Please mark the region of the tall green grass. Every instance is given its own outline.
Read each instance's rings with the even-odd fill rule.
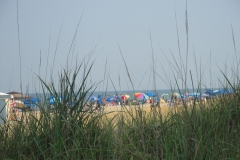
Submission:
[[[52,83],[47,83],[39,77],[42,83],[42,89],[46,96],[48,92],[55,97],[64,97],[63,99],[57,98],[55,109],[51,112],[49,104],[44,101],[38,104],[41,114],[37,119],[35,114],[28,113],[28,121],[13,121],[8,123],[0,128],[0,155],[1,159],[240,159],[240,89],[239,85],[231,85],[235,91],[233,95],[221,97],[217,99],[210,100],[207,104],[203,103],[198,104],[194,103],[190,106],[179,107],[175,108],[165,117],[162,116],[161,107],[157,108],[146,115],[141,109],[141,107],[137,107],[135,116],[129,112],[125,112],[120,116],[105,120],[106,113],[98,113],[84,109],[86,96],[91,91],[97,86],[87,86],[88,78],[91,68],[87,69],[81,65],[71,72],[64,70],[59,77],[59,85],[56,86]],[[80,69],[84,70],[81,83],[78,85],[76,79],[79,74]],[[74,102],[73,106],[69,108],[69,102]]]

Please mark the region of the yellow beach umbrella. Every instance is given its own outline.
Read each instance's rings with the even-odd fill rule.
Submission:
[[[124,99],[125,98],[126,99],[130,98],[130,95],[124,94],[123,94],[121,98]]]

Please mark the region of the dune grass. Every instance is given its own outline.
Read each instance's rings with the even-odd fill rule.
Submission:
[[[127,107],[122,106],[122,111],[118,115],[108,116],[112,113],[98,113],[84,109],[86,96],[92,89],[94,92],[95,85],[87,86],[88,78],[91,68],[87,69],[80,64],[71,74],[65,70],[59,75],[59,86],[54,86],[53,82],[48,84],[39,77],[42,82],[43,93],[49,93],[55,97],[66,97],[61,100],[57,98],[54,111],[50,111],[50,105],[44,101],[38,104],[41,114],[38,118],[30,114],[27,121],[13,121],[5,125],[0,127],[0,155],[1,159],[132,159],[236,159],[240,159],[240,89],[239,85],[232,86],[234,90],[234,94],[210,100],[207,104],[203,103],[198,104],[194,103],[189,106],[185,105],[181,107],[172,108],[168,113],[163,113],[160,106],[147,113],[139,106],[132,110],[127,110]],[[81,84],[76,84],[76,77],[78,76],[80,69],[84,69]],[[72,107],[69,107],[70,102],[74,102]]]

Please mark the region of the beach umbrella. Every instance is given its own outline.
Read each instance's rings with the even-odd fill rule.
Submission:
[[[180,94],[176,92],[174,92],[170,94],[171,96],[178,97],[180,96]]]
[[[56,102],[60,102],[58,101],[62,102],[62,97],[58,97],[60,98],[58,99],[53,96],[51,96],[48,98],[46,99],[49,100],[49,104],[52,105]]]
[[[116,100],[117,99],[119,99],[119,97],[114,95],[115,96],[111,96],[107,98],[106,99],[107,102],[112,102]]]
[[[149,96],[145,95],[147,94],[142,93],[138,92],[140,93],[135,93],[135,97],[138,99],[145,100],[149,99]]]
[[[213,95],[213,93],[214,95],[213,90],[209,89],[204,92],[207,94]]]
[[[126,99],[130,98],[130,95],[124,94],[121,96],[122,101],[124,99]]]
[[[231,89],[228,89],[227,92],[227,94],[233,94],[235,92]]]
[[[23,102],[26,106],[27,107],[34,107],[36,103],[38,103],[40,100],[38,98],[34,97],[26,100],[23,100]]]
[[[47,99],[48,101],[49,99],[49,104],[52,105],[53,105],[56,100],[55,97],[52,96]]]
[[[193,93],[189,93],[189,96],[192,97],[200,97],[200,93],[195,92]]]
[[[210,97],[210,94],[206,93],[202,94],[202,97]]]
[[[165,93],[160,96],[164,99],[167,99],[169,96],[170,95]]]
[[[155,97],[157,95],[155,93],[149,92],[145,92],[147,93],[143,93],[145,94],[149,97]]]
[[[213,93],[217,95],[221,93],[220,92],[219,90],[214,90]]]
[[[90,96],[88,99],[91,101],[95,101],[99,99],[98,98],[94,96]]]
[[[225,95],[231,93],[231,90],[221,89],[219,91],[218,89],[218,94]]]

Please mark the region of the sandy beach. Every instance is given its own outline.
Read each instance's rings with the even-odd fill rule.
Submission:
[[[152,109],[154,112],[154,108],[152,108],[150,103],[145,103],[147,104],[139,105],[134,105],[128,106],[130,105],[123,106],[119,105],[109,106],[105,106],[102,112],[101,113],[108,119],[110,119],[114,117],[120,113],[128,114],[130,113],[134,115],[136,115],[136,111],[139,111],[140,108],[143,111],[144,115],[148,115],[151,111]],[[167,113],[174,107],[169,107],[167,103],[160,103],[160,108],[156,107],[155,106],[156,110],[161,109],[161,112],[163,116],[167,115]],[[27,116],[29,117],[30,114],[34,116],[35,117],[39,118],[40,116],[40,111],[28,111],[25,115],[24,112],[19,112],[17,113],[17,117],[23,117],[20,115],[24,114],[24,117]],[[96,111],[94,112],[98,113],[100,112]]]
[[[105,106],[104,109],[104,113],[115,112],[119,112],[129,110],[133,110],[141,108],[141,110],[148,112],[150,112],[152,108],[151,105],[152,104],[147,103],[146,104],[140,105],[134,105],[128,106],[130,105],[123,106],[119,105],[111,106]],[[168,107],[167,103],[161,103],[160,106],[161,109],[165,111],[168,111],[169,109],[169,105]]]
[[[138,106],[140,105],[133,106],[135,105],[127,106],[123,106],[119,105],[113,106],[108,106],[104,107],[104,109],[103,113],[108,120],[110,120],[116,116],[121,114],[122,112],[126,117],[130,117],[130,114],[134,116],[136,116],[139,110],[143,111],[142,114],[145,118],[146,117],[150,115],[149,113],[152,111],[152,113],[157,112],[161,110],[161,115],[162,113],[163,117],[167,117],[166,116],[173,108],[174,107],[169,107],[167,103],[162,103],[161,102],[160,107],[151,108],[151,104],[147,103],[145,104]]]

